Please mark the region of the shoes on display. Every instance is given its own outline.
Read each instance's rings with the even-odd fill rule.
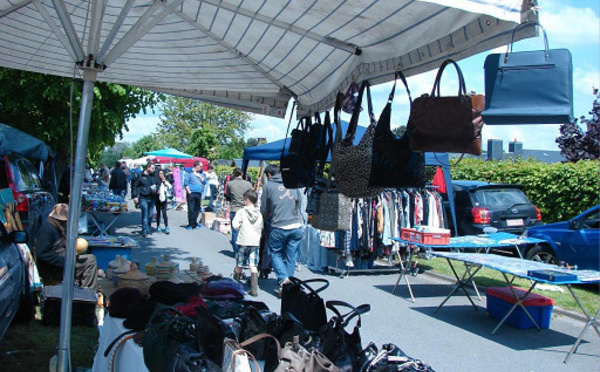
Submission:
[[[164,232],[164,233],[168,235],[169,233],[170,235],[170,232],[169,227],[165,227]]]

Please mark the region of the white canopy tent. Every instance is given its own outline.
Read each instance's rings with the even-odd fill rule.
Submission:
[[[460,59],[506,44],[515,25],[525,19],[536,20],[535,0],[315,0],[311,1],[243,0],[0,0],[0,66],[67,77],[76,77],[84,80],[69,217],[68,233],[59,347],[59,371],[69,371],[69,335],[71,321],[75,243],[94,86],[96,81],[128,84],[177,95],[199,98],[207,102],[277,117],[284,117],[288,101],[295,97],[301,114],[332,108],[336,93],[345,90],[352,81],[370,80],[372,84],[391,81],[399,68],[408,76],[437,68],[444,58]],[[516,34],[516,39],[533,36],[536,29],[524,28]]]

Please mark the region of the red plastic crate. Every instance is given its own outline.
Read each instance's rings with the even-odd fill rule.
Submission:
[[[415,229],[403,228],[401,230],[401,239],[418,243],[432,245],[448,245],[450,242],[450,233],[437,233],[419,232]]]

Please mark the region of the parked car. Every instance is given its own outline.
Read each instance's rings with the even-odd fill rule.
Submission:
[[[577,265],[578,269],[600,270],[600,204],[567,221],[547,224],[529,228],[526,232],[525,236],[546,240],[545,244],[536,245],[527,251],[525,257],[528,259],[555,264],[562,262],[571,265]]]
[[[0,189],[5,188],[10,188],[13,192],[14,198],[17,202],[17,210],[24,229],[28,234],[28,247],[33,250],[33,245],[36,234],[41,225],[47,218],[52,209],[55,204],[55,200],[51,193],[46,190],[42,187],[42,182],[37,170],[33,165],[31,161],[24,157],[16,154],[5,156],[0,156]]]
[[[458,231],[458,235],[467,235],[482,234],[485,227],[494,227],[500,232],[506,232],[521,235],[529,227],[539,224],[542,218],[540,210],[527,197],[523,191],[521,185],[499,184],[477,181],[452,181]],[[452,221],[449,206],[446,201],[447,220],[452,228]]]
[[[8,233],[4,224],[0,223],[0,338],[1,340],[7,328],[15,317],[25,320],[29,320],[33,318],[35,306],[34,293],[29,280],[27,258],[22,252],[17,243],[25,243],[27,240],[27,233],[22,231],[15,231]]]

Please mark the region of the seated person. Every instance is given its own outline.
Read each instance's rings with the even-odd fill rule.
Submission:
[[[35,250],[36,262],[42,279],[57,281],[62,281],[63,277],[63,269],[65,264],[67,219],[68,215],[68,205],[63,203],[55,205],[47,220],[41,226],[37,233],[35,241]],[[78,252],[75,263],[75,285],[82,287],[97,288],[97,264],[96,257],[92,254],[80,254]]]

